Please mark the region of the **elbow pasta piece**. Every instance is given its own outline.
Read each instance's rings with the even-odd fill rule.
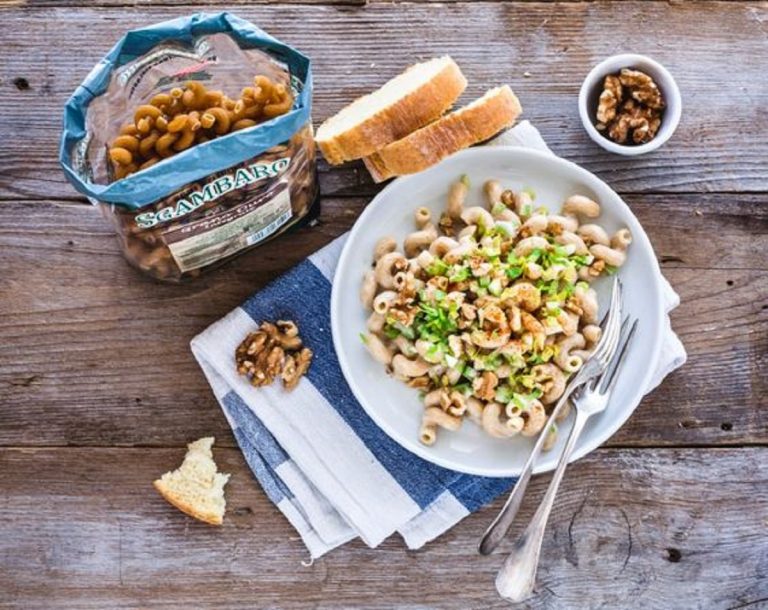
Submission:
[[[391,363],[393,371],[396,377],[405,378],[419,377],[424,375],[431,369],[431,364],[419,358],[411,360],[401,354],[397,354],[392,359]]]
[[[133,154],[137,153],[139,150],[139,146],[140,142],[138,138],[133,135],[123,135],[116,137],[112,144],[112,148],[121,148],[127,150]]]
[[[563,206],[563,213],[567,215],[581,215],[590,218],[595,218],[599,216],[601,211],[598,203],[588,197],[580,195],[571,195],[565,202]]]
[[[175,141],[172,146],[174,151],[179,152],[183,151],[190,147],[194,141],[195,137],[195,134],[191,127],[189,126],[180,132],[179,137]]]
[[[576,232],[579,227],[578,219],[572,216],[556,215],[550,215],[548,219],[548,230],[556,235],[565,232]]]
[[[527,256],[536,249],[546,250],[550,244],[544,237],[538,236],[532,236],[523,239],[516,244],[514,251],[516,256],[521,257]]]
[[[293,103],[293,99],[289,97],[286,97],[278,102],[267,104],[264,107],[262,112],[264,116],[271,119],[284,114],[291,110]]]
[[[541,306],[541,292],[536,286],[528,282],[519,282],[508,289],[508,294],[507,299],[510,304],[523,308],[527,312],[533,312]]]
[[[503,205],[502,198],[503,189],[499,181],[495,180],[487,180],[484,185],[484,191],[489,209],[493,212],[494,207],[500,204]]]
[[[376,360],[385,365],[389,365],[391,363],[393,356],[392,352],[389,347],[386,346],[376,334],[367,334],[365,344],[369,352],[373,357]]]
[[[147,116],[142,118],[141,120],[137,121],[136,126],[138,133],[144,135],[150,133],[153,127],[153,122],[151,118]]]
[[[435,260],[435,256],[428,251],[430,250],[423,250],[416,256],[416,261],[420,269],[427,269]]]
[[[139,141],[139,152],[142,157],[147,158],[154,158],[155,154],[155,145],[160,136],[160,132],[154,131]]]
[[[109,152],[110,158],[115,165],[126,166],[131,164],[133,160],[133,156],[131,152],[125,148],[117,147],[112,147]]]
[[[483,208],[479,206],[476,206],[465,209],[460,216],[461,220],[468,225],[478,225],[485,228],[489,228],[494,226],[495,222],[491,214]]]
[[[484,403],[478,399],[472,396],[466,399],[466,414],[473,423],[482,427],[482,420],[484,409]]]
[[[119,131],[119,135],[134,135],[134,136],[138,134],[138,130],[135,124],[126,124],[121,127]]]
[[[531,404],[529,408],[521,413],[522,418],[526,421],[521,431],[522,435],[527,437],[534,436],[540,433],[546,423],[547,417],[546,412],[541,402],[534,400]]]
[[[446,212],[449,217],[455,219],[460,219],[464,208],[464,202],[468,193],[468,185],[466,180],[460,179],[452,184],[449,189],[448,202]]]
[[[443,257],[443,259],[446,263],[451,264],[458,262],[468,255],[471,254],[475,247],[472,243],[466,242],[460,242],[459,244],[447,252]],[[478,269],[473,270],[473,275],[484,275],[484,273],[480,273]]]
[[[371,309],[373,305],[373,301],[376,294],[377,284],[373,270],[368,270],[365,275],[364,280],[361,286],[360,295],[361,302],[362,302],[366,309]]]
[[[596,259],[604,261],[608,265],[615,267],[619,267],[623,265],[626,259],[626,255],[625,251],[611,248],[597,244],[591,247],[589,251]]]
[[[426,248],[437,238],[438,234],[434,225],[430,224],[422,229],[409,234],[404,241],[404,247],[405,255],[409,257],[413,257]]]
[[[520,218],[528,218],[533,212],[533,200],[530,194],[524,190],[518,193],[514,193],[514,198],[515,210]]]
[[[582,328],[581,332],[586,342],[590,346],[595,345],[600,339],[602,335],[602,331],[601,327],[596,324],[588,324]]]
[[[231,127],[231,131],[236,131],[249,128],[257,125],[257,123],[254,119],[243,118],[234,122]]]
[[[423,206],[416,209],[414,216],[416,225],[418,229],[423,229],[429,225],[431,220],[431,213],[429,209]],[[438,236],[435,234],[435,238]]]
[[[408,265],[407,259],[400,252],[391,252],[382,256],[377,261],[374,269],[376,282],[383,288],[391,290],[394,286],[394,275],[399,271],[405,270]]]
[[[384,255],[394,252],[397,248],[397,243],[391,236],[386,236],[379,239],[376,243],[374,247],[373,259],[375,263]]]
[[[611,238],[610,244],[613,249],[621,251],[625,251],[632,242],[632,238],[631,233],[628,228],[617,230]]]
[[[439,257],[443,257],[448,252],[459,245],[459,242],[447,236],[440,236],[432,242],[428,250],[430,254]]]
[[[566,246],[570,246],[574,248],[574,254],[580,255],[589,254],[589,250],[583,240],[578,234],[570,232],[564,232],[555,237],[555,243]]]
[[[576,232],[582,238],[584,242],[590,245],[599,244],[605,246],[610,246],[610,239],[606,231],[601,226],[594,224],[585,224],[580,226]]]
[[[561,312],[555,317],[562,330],[561,332],[567,337],[572,335],[578,331],[579,317],[575,313],[561,310]]]
[[[421,443],[427,446],[431,446],[435,443],[437,435],[437,426],[433,425],[428,425],[422,422],[419,433],[419,439]]]
[[[366,327],[369,332],[374,333],[380,333],[383,329],[386,322],[386,317],[381,314],[376,312],[372,312],[369,316],[366,323]]]
[[[138,107],[134,115],[134,122],[138,125],[139,122],[146,118],[156,119],[162,115],[162,111],[158,107],[151,105],[143,105]]]
[[[523,429],[524,423],[523,419],[517,416],[509,417],[503,422],[500,418],[502,410],[501,404],[494,402],[489,402],[485,406],[482,412],[481,421],[482,426],[485,432],[491,436],[497,438],[508,438],[516,435]]]
[[[539,234],[543,232],[547,229],[549,222],[547,216],[542,214],[534,214],[527,219],[522,225],[520,229],[521,234],[530,236]]]
[[[409,279],[409,274],[404,271],[399,271],[394,275],[393,280],[393,288],[398,292],[402,291],[408,283]]]
[[[495,225],[503,227],[510,236],[515,234],[521,225],[520,219],[514,211],[506,207],[502,207],[498,206],[492,213],[493,218],[497,221]],[[507,223],[503,225],[498,224],[501,222]]]
[[[542,385],[544,392],[541,397],[541,402],[545,404],[550,404],[556,402],[562,395],[565,389],[566,383],[566,377],[560,367],[552,363],[546,363],[534,366],[530,371],[536,381]]]
[[[415,347],[412,342],[405,337],[401,335],[396,338],[392,341],[401,354],[408,358],[412,358],[418,355]]]
[[[559,342],[558,347],[558,351],[553,360],[558,367],[567,373],[573,373],[580,369],[583,364],[583,358],[575,352],[581,350],[585,347],[586,343],[584,336],[580,333],[575,333]]]
[[[453,416],[445,412],[440,407],[430,407],[424,410],[422,423],[425,425],[434,425],[449,430],[455,431],[459,429],[462,421],[460,417]]]
[[[574,290],[572,298],[581,311],[582,320],[588,324],[596,324],[598,320],[598,300],[596,291],[591,288],[585,288],[581,286],[577,286]]]
[[[174,133],[165,133],[156,140],[154,147],[156,152],[162,159],[170,156],[174,153],[172,147],[178,137],[178,135]]]
[[[392,291],[386,291],[378,294],[373,300],[373,309],[375,312],[383,315],[387,313],[394,302],[397,300],[398,296],[396,292]]]
[[[149,103],[152,106],[156,107],[161,110],[170,105],[173,99],[170,94],[166,93],[159,93],[152,97]]]

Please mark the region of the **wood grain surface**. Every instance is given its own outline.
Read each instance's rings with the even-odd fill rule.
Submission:
[[[714,3],[620,2],[598,3],[464,3],[437,6],[405,3],[377,3],[362,7],[336,6],[237,6],[237,12],[313,57],[315,69],[314,117],[318,122],[355,97],[379,85],[412,62],[447,52],[459,62],[470,83],[463,99],[470,100],[496,84],[509,83],[519,95],[526,117],[538,126],[555,151],[597,173],[621,191],[767,191],[768,183],[764,161],[768,153],[768,141],[762,136],[767,119],[761,109],[768,105],[768,82],[762,69],[768,60],[765,25],[768,15],[765,3]],[[73,197],[55,160],[62,105],[92,67],[127,29],[199,10],[193,6],[144,6],[137,11],[120,0],[120,5],[108,9],[91,2],[91,8],[37,8],[35,3],[3,11],[4,44],[0,46],[0,75],[5,111],[29,120],[5,122],[0,129],[4,144],[0,152],[0,197]],[[673,143],[651,156],[630,159],[607,154],[589,141],[577,115],[576,98],[583,77],[600,58],[624,50],[650,54],[669,68],[681,88],[685,110]],[[359,178],[359,165],[343,174]],[[17,88],[21,77],[29,88]]]
[[[183,450],[80,448],[67,451],[44,449],[0,449],[0,486],[10,492],[0,506],[0,590],[4,591],[0,607],[51,608],[51,591],[56,591],[59,608],[264,608],[506,608],[494,594],[493,579],[502,557],[498,554],[482,558],[471,549],[500,503],[485,508],[421,551],[407,551],[397,535],[373,552],[357,541],[305,568],[306,553],[293,530],[253,483],[238,450],[214,450],[222,470],[236,472],[227,488],[229,513],[221,529],[198,523],[172,509],[151,487],[151,480],[180,461]],[[768,521],[768,464],[764,448],[735,450],[600,450],[576,464],[563,484],[544,544],[537,597],[528,608],[688,608],[727,609],[742,604],[760,607],[768,574],[768,552],[764,536]],[[529,518],[547,480],[537,478],[521,516]],[[691,493],[706,487],[707,495]]]
[[[90,0],[0,0],[0,83],[5,119],[0,127],[0,609],[201,608],[503,608],[492,583],[503,556],[479,557],[474,545],[501,503],[485,508],[418,552],[409,552],[396,536],[374,551],[355,541],[304,567],[307,555],[296,533],[253,481],[226,423],[188,347],[191,338],[266,283],[347,230],[378,189],[358,162],[335,168],[319,163],[323,210],[317,223],[252,251],[226,267],[187,286],[159,285],[126,266],[108,222],[66,183],[56,161],[61,111],[66,98],[125,30],[204,9],[180,0]],[[464,101],[499,83],[510,83],[553,150],[596,173],[623,195],[649,235],[665,275],[682,298],[671,320],[688,351],[689,361],[646,398],[625,426],[606,445],[569,469],[545,539],[537,596],[521,608],[768,609],[768,200],[768,78],[768,2],[414,2],[215,0],[203,10],[229,8],[310,55],[315,64],[315,123],[417,60],[447,52],[456,58],[470,81]],[[676,136],[657,153],[634,159],[611,156],[589,141],[579,122],[575,99],[584,74],[603,57],[623,50],[649,54],[670,68],[682,90],[684,111]],[[216,459],[233,477],[227,491],[229,510],[223,528],[204,527],[170,508],[151,488],[151,480],[180,462],[186,442],[210,433],[217,437]],[[529,518],[548,478],[536,478],[521,517]]]

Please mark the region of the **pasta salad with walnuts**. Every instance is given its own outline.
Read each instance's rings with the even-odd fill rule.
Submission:
[[[599,203],[579,194],[568,198],[557,215],[536,204],[534,192],[505,190],[496,179],[484,183],[485,205],[466,206],[469,182],[465,176],[450,186],[445,212],[435,221],[425,206],[415,211],[416,230],[405,238],[402,250],[390,236],[380,239],[375,246],[372,268],[364,275],[360,299],[371,312],[362,339],[371,355],[388,368],[393,376],[422,392],[424,407],[418,439],[427,446],[436,443],[438,429],[456,431],[467,418],[490,435],[497,438],[538,435],[546,424],[548,411],[563,393],[569,377],[579,370],[600,338],[597,294],[589,284],[604,274],[613,274],[625,261],[632,236],[626,227],[611,235],[593,220],[601,214]],[[549,430],[545,447],[553,446],[557,434],[555,426]]]

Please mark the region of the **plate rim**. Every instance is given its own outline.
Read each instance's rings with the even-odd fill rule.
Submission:
[[[491,477],[518,477],[522,472],[516,468],[499,468],[492,470],[470,466],[445,459],[429,451],[430,447],[404,444],[399,438],[399,434],[388,426],[373,410],[368,408],[349,369],[348,361],[342,346],[338,313],[341,285],[339,279],[352,252],[353,239],[361,230],[367,219],[395,185],[423,180],[425,175],[435,171],[446,161],[464,157],[481,156],[489,153],[527,156],[548,163],[560,164],[573,170],[595,186],[609,191],[625,206],[642,230],[641,236],[653,255],[653,280],[657,294],[663,292],[661,271],[651,243],[644,228],[630,207],[618,193],[603,180],[588,170],[573,162],[551,153],[525,147],[506,145],[468,148],[451,155],[439,163],[419,173],[398,177],[380,191],[366,206],[349,231],[338,260],[333,276],[330,309],[332,338],[335,352],[345,379],[357,401],[376,426],[398,445],[404,449],[428,462],[456,472],[473,475]],[[575,447],[569,463],[575,462],[604,444],[628,421],[646,395],[641,393],[640,399],[623,420],[617,419],[608,426],[606,431],[591,441]],[[654,351],[650,356],[644,375],[637,385],[641,387],[648,387],[659,362],[662,344],[663,324],[659,324],[659,329],[653,343]],[[656,303],[657,317],[665,316],[663,298],[659,298]],[[533,474],[554,471],[554,465],[543,468],[534,464]]]

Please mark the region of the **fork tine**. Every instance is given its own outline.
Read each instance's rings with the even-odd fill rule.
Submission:
[[[606,371],[601,378],[599,391],[604,394],[612,389],[616,381],[618,372],[621,367],[629,345],[633,337],[638,325],[638,319],[634,319],[629,331],[623,339],[623,344],[620,337],[619,345],[613,358]],[[629,317],[627,318],[622,326],[622,334],[626,327]]]

